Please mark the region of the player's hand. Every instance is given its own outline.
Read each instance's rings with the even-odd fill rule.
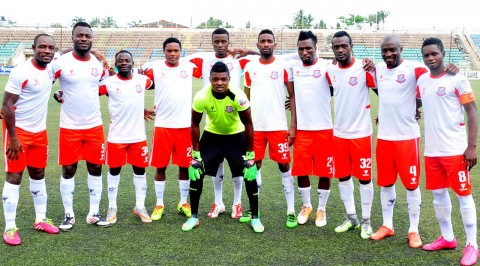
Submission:
[[[192,151],[192,158],[188,171],[189,178],[191,181],[195,181],[200,179],[201,175],[203,175],[205,171],[203,161],[200,155],[200,151]]]
[[[363,61],[363,70],[367,72],[369,72],[375,70],[375,66],[374,62],[370,59],[368,58],[364,58]]]
[[[153,121],[156,114],[153,110],[151,110],[144,108],[144,119],[146,122]]]
[[[290,127],[287,134],[287,138],[288,144],[289,146],[293,146],[296,136],[296,128],[292,127]]]
[[[464,154],[464,161],[466,166],[466,170],[470,171],[477,163],[477,153],[476,146],[471,146],[469,145],[465,151]]]
[[[454,64],[453,64],[450,63],[446,65],[445,70],[447,73],[448,74],[453,76],[457,74],[458,72],[459,74],[459,70],[458,67]]]
[[[6,154],[7,158],[9,161],[18,160],[19,156],[20,153],[24,151],[23,149],[23,145],[22,144],[18,138],[10,138],[6,151]]]
[[[290,97],[287,96],[287,99],[285,101],[285,108],[286,110],[290,110]]]
[[[252,50],[247,49],[243,48],[237,48],[233,50],[234,57],[236,58],[240,58],[244,57],[248,55],[253,55],[258,54],[258,53]]]
[[[417,109],[415,113],[415,116],[414,117],[417,122],[421,119],[422,115],[421,111]]]
[[[252,181],[256,179],[257,171],[257,167],[254,160],[255,159],[255,155],[254,151],[248,151],[247,151],[245,156],[244,154],[244,170],[243,168],[244,178],[248,181]]]
[[[61,90],[59,90],[55,92],[53,96],[54,99],[59,103],[63,104],[64,100],[63,99],[63,91]]]

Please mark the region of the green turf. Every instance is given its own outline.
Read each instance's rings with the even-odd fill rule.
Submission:
[[[49,235],[33,230],[34,210],[28,187],[28,176],[23,181],[17,215],[17,222],[23,241],[21,246],[11,247],[0,242],[0,265],[175,265],[179,264],[210,265],[214,264],[225,265],[365,265],[447,265],[458,264],[462,254],[460,248],[455,251],[427,252],[420,249],[411,249],[407,247],[408,216],[404,190],[401,183],[397,183],[397,200],[394,219],[396,236],[377,242],[361,239],[359,230],[338,235],[332,230],[344,220],[344,209],[338,193],[338,181],[333,179],[330,199],[327,206],[328,224],[323,228],[315,227],[313,220],[292,230],[285,227],[286,206],[277,165],[266,159],[263,165],[263,181],[260,205],[265,230],[264,234],[255,234],[248,225],[238,223],[229,217],[233,189],[228,170],[224,184],[224,201],[227,207],[227,213],[212,221],[206,217],[213,199],[213,188],[211,178],[206,178],[200,206],[200,226],[189,232],[181,232],[181,225],[186,219],[175,212],[179,195],[175,166],[167,170],[167,183],[165,197],[166,211],[162,221],[144,225],[131,214],[135,199],[130,166],[123,168],[118,199],[119,215],[117,224],[109,228],[97,228],[87,224],[84,220],[88,210],[89,197],[87,188],[85,163],[81,162],[77,173],[74,205],[77,222],[72,232]],[[60,167],[56,164],[59,115],[59,105],[51,99],[48,120],[50,146],[49,163],[47,168],[48,214],[58,225],[63,217],[63,208],[59,189]],[[422,166],[422,203],[420,229],[424,244],[433,241],[440,233],[433,211],[431,193],[424,189],[423,170]],[[461,248],[464,244],[465,238],[457,201],[453,198],[453,226]],[[376,185],[372,214],[372,224],[375,229],[382,224],[379,189]],[[151,213],[156,202],[153,184],[154,169],[147,168],[148,187],[146,205]],[[105,215],[108,204],[106,182],[107,167],[103,167],[104,187],[101,208]],[[104,123],[109,122],[105,96],[101,102]],[[372,94],[372,117],[376,116],[378,98]],[[480,82],[472,82],[478,99],[480,99]],[[358,183],[355,180],[357,209],[360,214]],[[0,100],[7,77],[0,77]],[[152,106],[153,92],[147,92],[147,106]],[[312,189],[312,203],[317,206],[318,202],[315,189]],[[148,140],[150,142],[153,123],[147,124]],[[296,206],[298,214],[301,202],[296,192]],[[478,166],[473,171],[474,180],[479,177]],[[248,201],[244,191],[243,205],[246,210]],[[316,187],[316,178],[311,176],[312,188]],[[195,81],[195,90],[200,89],[200,81]],[[0,215],[0,225],[4,224],[3,215]],[[478,182],[474,181],[474,191],[478,188]]]

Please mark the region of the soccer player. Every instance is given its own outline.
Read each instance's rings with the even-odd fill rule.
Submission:
[[[368,88],[375,88],[374,73],[363,70],[362,61],[355,59],[352,55],[352,43],[350,35],[343,30],[335,33],[332,39],[332,48],[337,64],[327,66],[327,78],[334,91],[334,145],[335,177],[339,179],[339,190],[348,218],[343,224],[335,228],[335,232],[341,233],[361,226],[361,237],[368,240],[372,232],[370,221],[371,209],[373,197],[373,185],[371,181],[372,147],[372,136],[373,132],[370,113],[370,96]],[[352,175],[359,179],[362,210],[362,220],[360,223],[356,213]]]
[[[60,189],[65,210],[65,218],[59,228],[65,231],[71,230],[76,221],[73,208],[73,197],[75,185],[75,175],[79,160],[86,160],[88,175],[87,180],[90,197],[90,207],[86,220],[88,224],[92,224],[102,227],[110,225],[100,214],[99,208],[102,190],[102,165],[105,160],[105,148],[103,127],[100,110],[100,104],[98,95],[99,81],[107,75],[102,63],[89,52],[92,46],[93,33],[89,24],[85,22],[79,22],[74,25],[72,32],[73,50],[63,55],[53,63],[54,77],[60,81],[61,92],[55,94],[55,99],[62,103],[60,115],[59,144],[58,162],[62,167],[62,173],[60,181]]]
[[[147,187],[145,169],[148,165],[148,149],[146,138],[144,116],[144,106],[145,90],[152,86],[152,81],[146,76],[132,73],[132,69],[134,65],[133,57],[131,53],[125,50],[121,50],[115,56],[115,66],[118,70],[118,74],[107,78],[100,87],[100,94],[109,96],[109,101],[110,123],[107,144],[106,162],[109,166],[109,171],[107,179],[108,189],[109,208],[107,214],[107,221],[112,224],[117,221],[117,196],[120,179],[120,173],[122,166],[128,163],[132,165],[133,171],[133,180],[136,196],[136,202],[133,212],[144,223],[148,223],[152,222],[145,206],[146,191]]]
[[[4,242],[9,245],[20,245],[22,242],[15,222],[23,171],[27,168],[30,179],[30,190],[33,200],[35,211],[34,229],[38,231],[44,231],[49,234],[57,234],[60,230],[46,217],[47,207],[47,194],[45,182],[45,168],[47,164],[48,152],[48,144],[46,128],[46,119],[48,107],[48,100],[50,96],[52,85],[51,65],[49,64],[53,59],[55,51],[55,42],[49,34],[40,34],[35,37],[32,47],[34,54],[33,58],[13,69],[5,87],[2,109],[3,115],[3,140],[4,164],[6,176],[2,194],[5,223],[5,230],[3,236]]]
[[[477,216],[475,204],[471,193],[472,189],[470,170],[477,164],[477,146],[478,119],[474,93],[467,78],[460,74],[454,76],[446,75],[444,63],[445,50],[442,41],[437,38],[426,38],[422,45],[422,54],[424,62],[430,70],[430,75],[422,75],[417,82],[417,96],[421,97],[424,114],[425,140],[425,148],[424,152],[426,179],[426,188],[432,191],[434,199],[433,203],[436,216],[440,226],[441,236],[431,243],[423,246],[424,250],[433,251],[456,248],[457,244],[452,227],[451,218],[452,207],[448,188],[452,188],[458,198],[466,237],[466,246],[463,251],[463,257],[460,261],[461,265],[473,265],[477,263],[479,253],[477,242]],[[464,109],[466,113],[468,131],[465,127],[464,115]]]
[[[156,167],[155,181],[154,182],[157,200],[155,208],[151,216],[152,220],[160,220],[164,212],[164,203],[163,198],[165,189],[166,169],[172,156],[172,163],[179,167],[178,180],[179,178],[180,200],[177,207],[178,212],[190,218],[191,214],[191,206],[187,201],[189,187],[188,168],[190,164],[191,156],[191,138],[190,138],[192,91],[192,77],[200,78],[201,74],[199,70],[193,63],[180,61],[181,50],[182,48],[181,43],[177,38],[169,37],[163,42],[163,51],[165,55],[165,60],[159,61],[155,61],[145,73],[150,79],[154,81],[155,91],[155,103],[154,110],[156,114],[152,148],[152,154],[150,160],[150,165]]]
[[[182,231],[189,231],[199,225],[198,213],[200,197],[202,192],[204,175],[215,175],[218,169],[218,165],[225,159],[228,161],[233,177],[244,176],[246,189],[252,214],[251,225],[254,231],[260,233],[265,230],[258,216],[258,193],[255,179],[257,169],[254,161],[255,155],[253,148],[253,126],[249,101],[245,93],[238,88],[229,85],[229,70],[226,64],[222,62],[216,62],[211,69],[210,77],[211,85],[207,85],[195,95],[192,106],[192,120],[191,124],[192,132],[192,160],[189,168],[190,188],[190,197],[192,205],[192,216],[182,226]],[[200,140],[200,124],[204,111],[208,115],[204,131]]]
[[[281,173],[283,186],[287,204],[287,219],[286,224],[287,228],[295,228],[298,224],[294,206],[294,181],[290,169],[290,145],[292,145],[295,139],[296,128],[295,99],[293,84],[290,79],[291,75],[288,63],[284,60],[273,55],[276,46],[274,34],[271,30],[266,29],[259,32],[257,47],[261,55],[259,59],[250,61],[245,68],[245,92],[251,101],[252,111],[252,118],[255,130],[254,141],[255,160],[258,169],[260,169],[265,155],[265,150],[268,142],[269,148],[269,155],[271,159],[277,162]],[[285,108],[285,86],[287,88],[290,99],[291,117],[291,125],[288,129]],[[247,214],[239,219],[240,222],[249,222],[250,218]],[[260,179],[260,172],[257,172],[257,179]],[[259,187],[261,183],[257,181]]]

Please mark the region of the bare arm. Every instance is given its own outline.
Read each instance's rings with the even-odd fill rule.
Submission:
[[[289,95],[290,104],[291,120],[290,128],[289,128],[287,137],[289,145],[289,146],[293,145],[293,144],[295,140],[297,126],[296,113],[296,106],[294,88],[293,82],[287,82],[287,91]]]
[[[247,151],[253,151],[254,133],[253,123],[252,121],[251,114],[251,110],[250,108],[246,110],[239,113],[240,118],[245,127],[245,134],[247,146]]]
[[[476,101],[472,101],[463,105],[465,110],[467,114],[468,136],[468,144],[467,148],[464,153],[464,158],[466,165],[467,170],[471,169],[476,165],[477,161],[477,153],[476,146],[477,142],[478,122],[477,108],[475,102]]]
[[[249,101],[250,101],[250,88],[245,86],[244,89],[244,91]]]
[[[9,141],[6,148],[6,155],[9,161],[18,159],[20,152],[23,152],[23,148],[22,144],[18,138],[16,131],[15,119],[14,104],[19,100],[19,95],[13,94],[5,91],[2,108],[3,118],[5,123],[6,129],[9,135]]]
[[[202,119],[203,113],[199,113],[193,110],[192,109],[191,127],[191,131],[192,149],[195,151],[199,151],[200,127],[200,123]]]

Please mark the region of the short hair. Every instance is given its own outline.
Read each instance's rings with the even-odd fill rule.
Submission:
[[[165,49],[167,44],[172,43],[178,43],[180,47],[181,50],[182,46],[180,40],[174,37],[170,37],[166,39],[163,44],[163,49]]]
[[[72,32],[72,36],[74,31],[77,27],[87,27],[91,29],[91,28],[90,24],[84,21],[80,21],[76,23],[73,27]]]
[[[434,37],[429,37],[431,38],[428,38],[423,41],[422,48],[429,45],[437,45],[437,47],[442,51],[440,52],[444,52],[444,46],[442,41],[438,38]]]
[[[229,69],[227,65],[223,62],[219,61],[217,61],[212,67],[210,72],[213,73],[222,73],[226,72],[229,73]]]
[[[265,29],[261,30],[258,36],[258,40],[260,36],[260,35],[265,34],[269,34],[273,36],[273,40],[275,41],[275,37],[273,32],[269,29]]]
[[[36,35],[34,38],[33,46],[36,46],[37,42],[40,37],[44,37],[43,36],[52,38],[52,40],[54,40],[52,36],[46,33],[43,33]]]
[[[125,53],[129,54],[132,58],[132,62],[133,60],[133,55],[127,50],[122,50],[118,51],[115,55],[115,60],[119,54]]]
[[[226,29],[222,28],[219,28],[215,29],[212,33],[212,38],[213,40],[213,35],[220,34],[227,34],[225,35],[229,36],[229,32]]]
[[[352,46],[352,40],[350,35],[345,31],[339,31],[337,32],[333,35],[332,40],[333,42],[333,38],[343,37],[346,36],[348,37],[350,46]]]
[[[308,31],[300,31],[297,42],[305,40],[310,39],[312,40],[315,46],[316,46],[317,42],[317,38],[315,34],[310,30]]]

